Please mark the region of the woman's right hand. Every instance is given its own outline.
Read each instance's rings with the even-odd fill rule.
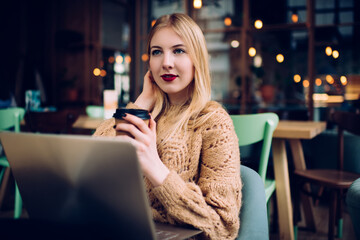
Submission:
[[[141,108],[151,111],[154,106],[156,99],[155,90],[155,86],[156,84],[154,80],[150,71],[151,70],[148,70],[144,77],[144,80],[143,89],[141,93],[137,99],[136,98],[135,104]]]

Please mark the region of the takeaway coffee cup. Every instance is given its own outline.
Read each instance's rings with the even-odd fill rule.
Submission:
[[[114,119],[115,117],[115,122],[116,126],[118,123],[124,122],[128,122],[122,118],[126,115],[124,114],[130,114],[138,117],[143,120],[148,126],[149,124],[150,115],[148,111],[143,109],[134,109],[120,108],[116,110],[116,111],[113,115]],[[129,135],[127,132],[117,131],[116,130],[116,135]]]

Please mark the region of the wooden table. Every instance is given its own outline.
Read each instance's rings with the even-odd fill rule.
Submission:
[[[293,212],[289,180],[288,164],[285,141],[289,142],[295,169],[306,169],[306,167],[303,150],[301,142],[301,139],[312,139],[326,129],[326,122],[300,121],[280,121],[274,132],[272,145],[275,177],[276,183],[276,192],[278,209],[279,227],[279,233],[280,239],[293,240],[294,238]],[[302,196],[301,202],[303,204],[305,216],[305,221],[308,228],[316,230],[312,208],[313,208],[310,197]],[[308,188],[311,186],[305,186]]]
[[[273,135],[273,142],[272,146],[273,154],[275,179],[276,181],[276,191],[278,210],[279,227],[280,239],[293,240],[294,238],[293,212],[290,189],[288,164],[285,141],[289,142],[295,168],[300,169],[306,169],[301,139],[312,139],[326,129],[326,122],[300,121],[280,121]],[[95,129],[104,120],[100,118],[90,118],[90,117],[80,115],[73,125],[74,128],[91,129]],[[316,230],[312,208],[311,198],[302,196],[302,202],[305,213],[305,220],[308,228]]]
[[[100,124],[104,119],[102,118],[93,118],[89,117],[86,115],[80,115],[77,119],[72,126],[74,128],[82,129],[95,130]]]

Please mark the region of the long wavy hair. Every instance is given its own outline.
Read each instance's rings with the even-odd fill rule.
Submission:
[[[168,133],[169,138],[177,129],[182,129],[186,130],[190,119],[195,120],[203,109],[211,97],[211,80],[209,66],[209,57],[207,48],[205,38],[199,26],[188,15],[180,13],[173,13],[175,14],[160,16],[152,28],[148,36],[147,47],[148,54],[151,61],[150,47],[151,41],[155,33],[164,28],[171,27],[180,37],[183,40],[190,58],[192,60],[194,67],[194,78],[190,84],[188,90],[188,96],[190,96],[187,102],[182,105],[179,109],[184,109],[180,113],[176,113],[175,118],[175,124],[169,128]],[[161,90],[156,84],[155,86],[157,99],[153,109],[152,114],[155,119],[163,114],[166,114],[171,105],[166,93]]]

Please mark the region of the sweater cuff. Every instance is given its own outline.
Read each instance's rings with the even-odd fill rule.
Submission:
[[[170,172],[164,181],[163,184],[157,187],[153,188],[153,192],[161,203],[166,207],[171,206],[174,204],[172,203],[179,201],[180,196],[182,195],[186,188],[186,184],[182,178],[174,171],[170,171]]]

